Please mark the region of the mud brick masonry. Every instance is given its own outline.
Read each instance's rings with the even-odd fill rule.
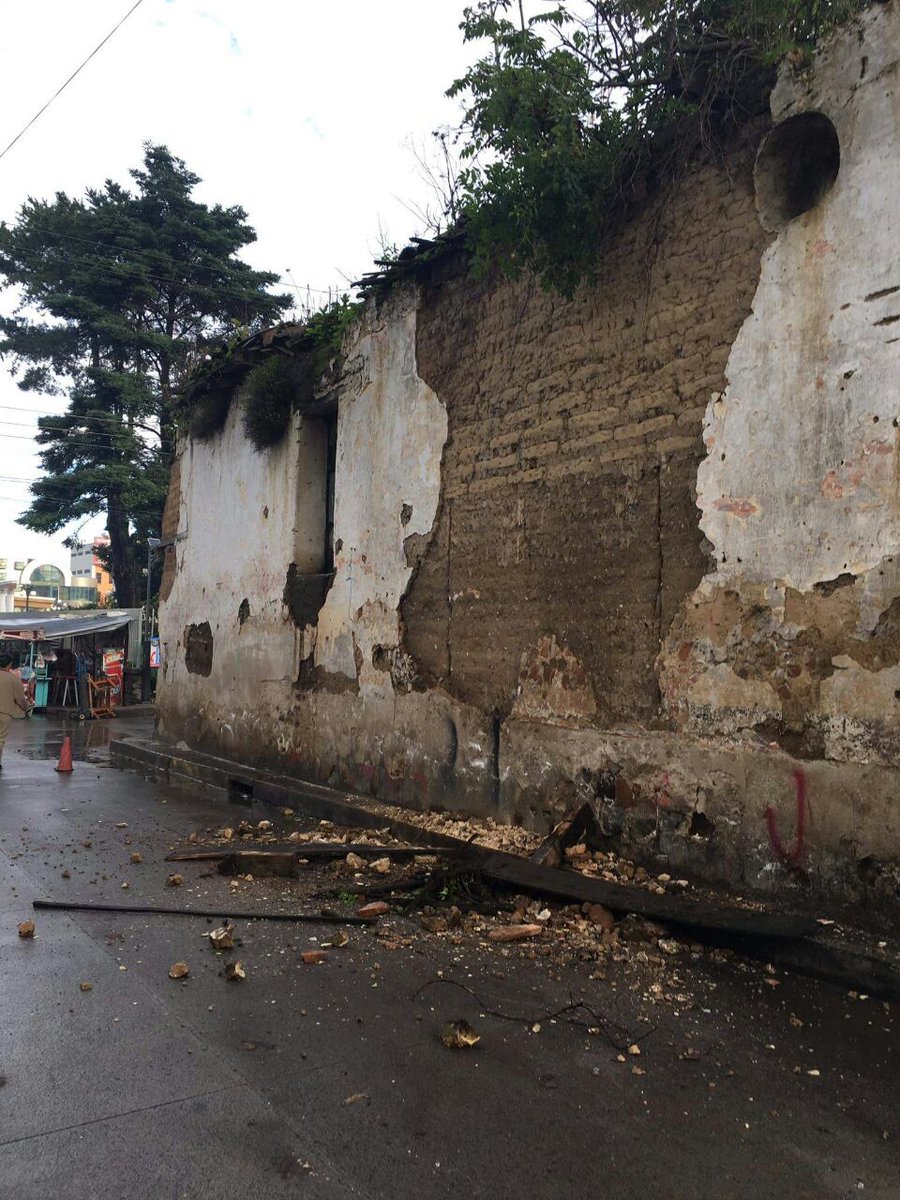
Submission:
[[[809,72],[782,72],[770,97],[771,117],[746,127],[723,161],[698,161],[674,188],[652,195],[605,253],[599,281],[568,300],[546,294],[533,279],[475,281],[452,252],[368,305],[316,396],[273,449],[258,454],[243,433],[239,385],[222,432],[181,444],[166,512],[165,536],[184,535],[168,552],[160,621],[165,662],[158,696],[161,733],[223,755],[417,806],[451,807],[545,828],[575,803],[591,799],[610,842],[683,871],[768,891],[805,885],[860,902],[896,903],[900,869],[900,466],[898,455],[900,7],[878,3],[821,47]]]

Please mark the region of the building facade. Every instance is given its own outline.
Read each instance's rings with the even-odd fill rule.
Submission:
[[[627,223],[605,255],[601,280],[569,300],[546,294],[532,278],[474,280],[451,254],[373,302],[347,340],[341,365],[274,449],[258,454],[243,433],[239,387],[221,433],[182,444],[172,480],[163,536],[182,538],[168,549],[160,618],[164,665],[159,690],[160,731],[198,747],[419,807],[455,807],[541,828],[588,799],[611,843],[686,871],[762,889],[806,882],[838,896],[895,902],[900,881],[900,501],[897,232],[900,12],[878,4],[823,45],[809,72],[782,71],[771,97],[771,118],[747,126],[725,161],[701,161]]]
[[[90,579],[96,587],[97,599],[101,604],[105,604],[114,592],[114,584],[109,571],[99,553],[109,547],[110,540],[107,534],[94,537],[90,543],[82,543],[72,550],[70,558],[70,570],[72,575],[81,579]]]

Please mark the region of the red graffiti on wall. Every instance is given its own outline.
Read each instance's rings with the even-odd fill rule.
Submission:
[[[664,772],[662,776],[662,786],[657,798],[657,808],[662,807],[666,809],[670,808],[670,777],[668,772]]]
[[[794,773],[796,789],[796,814],[794,844],[792,848],[787,849],[779,837],[776,812],[770,804],[767,808],[765,814],[772,851],[782,866],[791,869],[799,869],[805,856],[805,834],[808,805],[806,793],[806,778],[802,769],[797,769]]]

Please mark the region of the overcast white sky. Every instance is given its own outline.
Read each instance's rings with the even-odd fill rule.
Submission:
[[[108,177],[128,183],[128,169],[139,164],[144,139],[164,143],[204,180],[196,195],[205,202],[243,205],[259,239],[243,256],[256,267],[290,274],[299,285],[332,290],[366,270],[379,249],[379,227],[399,245],[419,224],[404,205],[424,205],[430,198],[407,143],[422,143],[433,128],[456,122],[459,107],[442,94],[476,53],[463,45],[458,27],[464,0],[144,0],[139,8],[0,163],[0,220],[13,221],[25,196],[48,197],[60,189],[76,196]],[[0,148],[8,143],[131,6],[131,0],[0,0]],[[27,481],[39,473],[32,435],[35,414],[62,411],[64,402],[21,392],[0,366],[0,558],[41,558],[69,567],[60,538],[44,539],[21,528],[14,519],[27,505]],[[102,519],[84,527],[85,535],[102,530]]]

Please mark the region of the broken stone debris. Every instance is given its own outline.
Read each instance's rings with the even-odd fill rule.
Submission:
[[[305,951],[301,953],[301,959],[305,964],[314,965],[327,961],[328,957],[327,951],[320,949],[314,949]]]
[[[456,1049],[468,1049],[476,1045],[480,1040],[480,1036],[472,1026],[465,1019],[446,1023],[440,1031],[440,1039],[447,1048]]]
[[[218,951],[232,949],[234,945],[233,935],[234,927],[233,923],[219,927],[209,932],[207,936],[213,948]]]
[[[239,960],[225,964],[224,973],[226,980],[233,981],[243,981],[246,977],[246,971],[243,965]]]
[[[188,977],[190,973],[190,967],[186,962],[178,961],[171,965],[168,973],[170,978],[177,980]]]
[[[540,924],[523,924],[517,925],[499,926],[488,933],[488,940],[496,942],[514,942],[538,936],[544,932],[544,926]]]
[[[172,873],[167,876],[165,883],[165,886],[170,888],[182,886],[184,881],[183,876],[178,873]]]
[[[34,922],[30,920],[25,921],[20,923],[18,927],[18,935],[20,938],[27,939],[33,938],[35,934],[35,926]]]

